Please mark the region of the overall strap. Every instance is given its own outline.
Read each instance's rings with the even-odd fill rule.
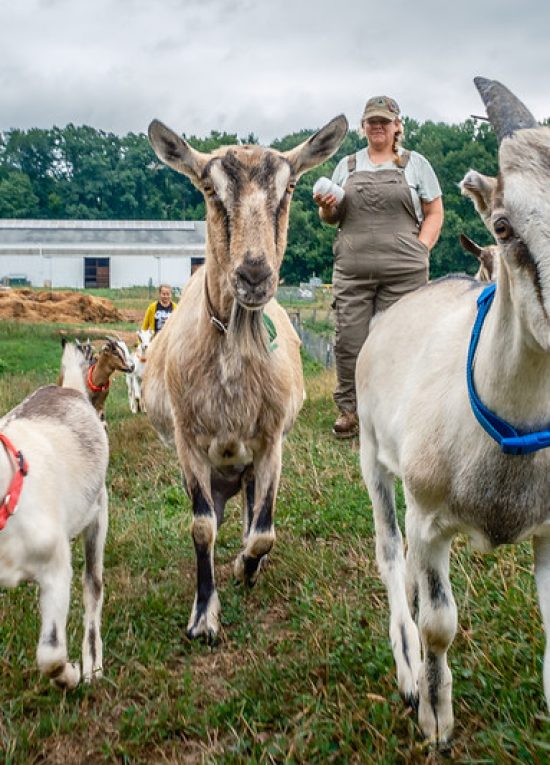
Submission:
[[[347,166],[348,174],[352,175],[351,174],[356,171],[357,159],[355,152],[354,154],[348,156],[347,161]]]

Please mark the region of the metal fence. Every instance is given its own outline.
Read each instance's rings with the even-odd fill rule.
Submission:
[[[306,352],[313,358],[327,368],[332,368],[334,365],[334,339],[332,335],[321,335],[314,332],[304,326],[301,319],[300,311],[292,311],[288,311],[291,321],[299,336]]]

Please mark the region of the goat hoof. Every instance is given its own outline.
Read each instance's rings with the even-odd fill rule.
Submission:
[[[409,694],[402,694],[402,699],[404,704],[406,708],[412,710],[416,714],[418,711],[419,701],[418,694],[407,693]]]
[[[90,671],[83,673],[83,682],[86,684],[91,684],[91,683],[101,679],[103,676],[103,671],[102,667],[98,667]]]
[[[445,739],[447,740],[438,741],[437,745],[437,749],[440,754],[445,757],[450,758],[452,755],[452,739]]]
[[[242,553],[241,552],[235,561],[234,570],[235,578],[240,582],[244,583],[247,587],[252,588],[255,584],[258,578],[262,565],[262,561],[265,556],[247,556]]]
[[[61,671],[58,675],[51,678],[51,681],[53,685],[61,690],[73,690],[79,684],[81,676],[80,667],[78,663],[66,663]]]
[[[220,607],[218,597],[215,590],[210,596],[207,602],[201,602],[198,606],[196,598],[194,603],[191,615],[186,632],[188,639],[193,640],[199,638],[203,638],[208,645],[213,645],[216,640],[219,628],[219,619]]]
[[[194,640],[201,639],[210,647],[215,647],[219,641],[219,637],[217,631],[211,627],[205,631],[199,628],[191,627],[186,630],[186,635],[189,640]]]
[[[217,645],[219,641],[219,637],[218,633],[213,630],[209,629],[207,634],[206,637],[206,642],[208,646],[213,648]]]

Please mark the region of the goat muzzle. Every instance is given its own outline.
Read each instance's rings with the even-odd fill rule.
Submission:
[[[250,309],[256,309],[262,307],[273,295],[276,281],[272,269],[263,258],[258,260],[245,259],[242,264],[235,269],[234,276],[234,282],[235,296],[238,302],[244,307]]]

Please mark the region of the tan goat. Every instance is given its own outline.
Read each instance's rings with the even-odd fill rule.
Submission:
[[[197,590],[187,631],[189,638],[203,637],[212,642],[219,631],[219,603],[214,580],[214,544],[227,500],[241,491],[243,502],[243,548],[235,562],[235,576],[249,584],[255,583],[263,559],[274,543],[273,516],[280,475],[283,435],[290,430],[302,404],[304,396],[299,340],[285,312],[273,298],[286,245],[290,200],[297,180],[304,172],[329,158],[336,150],[347,132],[347,120],[340,115],[295,149],[283,153],[257,146],[226,146],[211,154],[199,153],[163,124],[153,120],[149,129],[150,142],[160,159],[189,178],[205,195],[207,214],[207,239],[205,267],[197,271],[183,291],[177,311],[152,344],[142,387],[147,413],[163,440],[175,444],[187,491],[193,506],[192,532],[197,562]]]
[[[482,247],[461,232],[460,237],[460,242],[464,250],[473,255],[479,261],[479,267],[474,277],[478,281],[488,282],[496,279],[496,272],[498,260],[497,255],[497,245],[487,245]]]
[[[460,192],[472,201],[477,212],[490,232],[494,235],[491,220],[491,209],[489,201],[495,191],[497,183],[497,178],[484,175],[474,170],[470,169],[459,184]],[[462,247],[476,257],[480,264],[478,271],[474,277],[481,281],[490,281],[497,278],[496,270],[498,264],[497,245],[487,245],[482,247],[465,235],[461,233],[460,240]]]

